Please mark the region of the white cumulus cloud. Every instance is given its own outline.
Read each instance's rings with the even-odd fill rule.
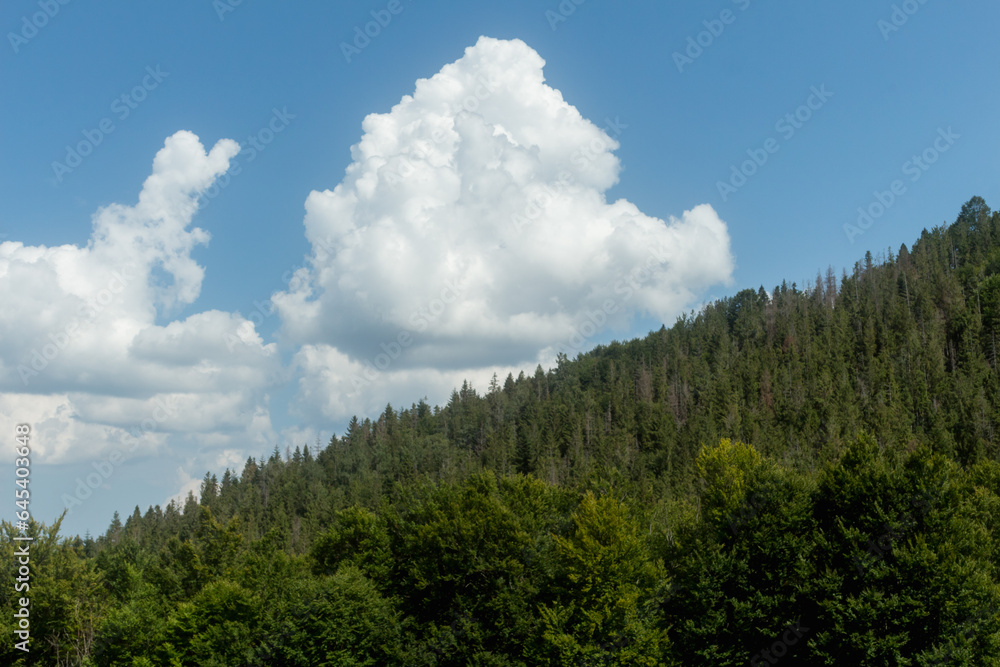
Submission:
[[[649,314],[669,323],[712,285],[730,282],[733,264],[727,227],[709,205],[696,206],[676,217],[648,216],[627,200],[607,201],[606,191],[618,182],[620,163],[614,152],[628,131],[618,120],[599,128],[545,82],[542,58],[523,41],[482,38],[457,61],[422,80],[387,113],[367,115],[343,181],[330,190],[312,192],[306,200],[305,233],[313,248],[308,267],[299,271],[288,290],[272,297],[281,315],[284,340],[296,346],[301,404],[328,418],[343,418],[381,398],[398,396],[400,387],[443,384],[462,374],[550,359],[559,343],[592,337],[598,325],[620,330],[637,314]],[[417,388],[409,399],[428,393]]]
[[[237,313],[209,310],[177,318],[179,310],[197,301],[205,271],[192,257],[193,248],[209,243],[209,233],[191,225],[199,197],[227,168],[240,147],[224,139],[208,151],[190,131],[173,134],[157,154],[135,205],[115,204],[96,211],[87,245],[29,246],[12,240],[0,244],[0,428],[11,432],[15,421],[36,424],[38,462],[89,461],[114,449],[158,454],[173,446],[206,450],[187,459],[177,479],[186,488],[194,483],[185,472],[204,462],[232,464],[247,452],[325,432],[331,422],[428,397],[439,403],[466,378],[482,391],[495,371],[501,376],[551,361],[559,349],[585,350],[601,330],[623,331],[638,314],[669,321],[697,302],[711,286],[730,281],[733,265],[727,227],[708,204],[657,218],[625,200],[609,201],[606,193],[618,182],[621,165],[615,152],[632,130],[616,118],[595,125],[544,81],[544,60],[522,41],[482,38],[459,59],[417,85],[388,112],[366,116],[343,181],[332,189],[307,195],[304,228],[313,250],[286,290],[272,296],[299,388],[293,406],[307,423],[277,435],[270,422],[269,394],[286,374],[276,344],[263,341],[251,322]]]
[[[0,351],[0,427],[11,433],[15,422],[30,422],[40,435],[33,444],[39,462],[56,463],[93,459],[115,448],[124,454],[160,452],[170,433],[184,434],[205,445],[225,444],[231,435],[256,445],[273,437],[266,406],[265,388],[281,371],[275,344],[264,344],[250,322],[235,314],[209,310],[161,325],[156,321],[197,300],[205,270],[190,256],[194,247],[209,242],[209,233],[190,224],[197,209],[197,199],[228,166],[240,147],[232,140],[220,140],[208,153],[193,133],[181,131],[168,138],[156,157],[135,205],[111,204],[93,215],[93,231],[87,246],[28,246],[12,240],[0,244]]]

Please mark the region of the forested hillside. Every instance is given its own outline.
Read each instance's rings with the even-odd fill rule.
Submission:
[[[13,665],[764,665],[1000,665],[1000,216],[977,197],[965,204],[953,225],[926,230],[912,246],[870,254],[839,276],[830,268],[809,284],[740,291],[639,340],[599,347],[553,368],[496,379],[487,387],[462,386],[442,408],[419,403],[353,421],[343,437],[245,462],[243,469],[205,477],[199,498],[114,519],[97,539],[59,537],[59,524],[33,525],[31,653],[0,647],[0,661]],[[0,593],[5,637],[14,638],[16,598],[10,585]],[[2,568],[15,579],[14,528],[4,523]]]

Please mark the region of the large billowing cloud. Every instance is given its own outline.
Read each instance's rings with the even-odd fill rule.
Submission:
[[[211,447],[225,445],[231,436],[264,448],[273,438],[264,392],[281,370],[275,345],[263,343],[252,324],[236,314],[207,310],[160,326],[156,322],[197,299],[205,270],[190,257],[193,248],[210,240],[205,230],[188,227],[197,208],[197,199],[227,167],[239,148],[233,140],[221,140],[207,154],[196,135],[178,131],[158,153],[135,206],[112,204],[94,214],[92,235],[86,247],[71,245],[48,247],[9,242],[0,243],[0,349],[0,430],[12,434],[14,421],[31,423],[39,436],[33,443],[38,462],[86,461],[116,449],[124,455],[161,450],[171,433]]]
[[[367,116],[344,180],[332,190],[311,193],[306,202],[305,232],[313,247],[309,268],[300,270],[288,291],[274,295],[286,341],[299,348],[300,400],[328,418],[342,418],[408,389],[411,399],[454,382],[464,375],[487,375],[490,368],[522,365],[552,358],[557,350],[582,350],[604,326],[620,331],[635,314],[649,314],[669,323],[711,285],[729,281],[733,267],[727,228],[708,204],[665,220],[645,214],[627,200],[608,202],[604,193],[619,180],[618,137],[630,131],[615,118],[598,128],[544,81],[542,57],[520,40],[504,41],[483,37],[458,60],[423,80],[388,113]]]
[[[288,436],[317,435],[356,413],[372,415],[390,401],[398,405],[426,396],[439,403],[466,377],[483,390],[491,376],[550,362],[560,350],[570,353],[588,348],[605,328],[622,332],[637,313],[668,321],[697,302],[707,288],[730,279],[733,266],[726,226],[707,204],[664,219],[645,214],[627,200],[608,201],[605,194],[618,180],[620,165],[614,151],[630,130],[617,118],[594,125],[544,82],[542,58],[522,42],[483,38],[459,60],[422,81],[388,113],[367,116],[344,180],[332,190],[308,195],[304,230],[313,248],[307,264],[273,300],[282,320],[282,342],[292,354],[299,392],[295,402],[306,422]],[[114,204],[95,213],[91,239],[85,247],[0,244],[0,430],[11,433],[14,421],[30,421],[39,435],[34,449],[38,462],[89,461],[110,451],[171,453],[184,458],[177,482],[192,485],[203,465],[235,464],[247,449],[265,451],[279,439],[270,422],[269,395],[284,373],[276,344],[263,341],[252,323],[239,314],[210,309],[175,320],[180,309],[197,301],[204,273],[190,253],[210,236],[191,225],[199,197],[227,168],[239,145],[223,139],[208,152],[192,133],[181,131],[166,140],[134,206]],[[204,452],[193,459],[189,445]]]

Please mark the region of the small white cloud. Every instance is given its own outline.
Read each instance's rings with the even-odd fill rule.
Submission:
[[[200,498],[200,494],[202,477],[194,477],[185,470],[183,466],[178,466],[176,473],[176,477],[175,488],[179,488],[178,492],[164,500],[163,505],[165,507],[173,502],[182,509],[190,492],[196,499]]]
[[[513,366],[477,366],[456,369],[412,368],[379,370],[374,366],[351,360],[348,356],[329,345],[305,345],[296,355],[294,362],[300,373],[298,399],[296,403],[296,413],[315,422],[340,421],[356,414],[375,416],[383,412],[387,404],[392,404],[396,410],[409,407],[426,395],[433,404],[446,401],[452,391],[466,380],[481,394],[487,390],[493,374],[502,382],[508,373],[518,374],[521,369]],[[555,358],[543,360],[549,365]]]
[[[242,449],[226,449],[217,453],[212,468],[218,470],[223,470],[227,469],[234,470],[238,474],[242,471],[242,467],[245,462],[247,457]]]

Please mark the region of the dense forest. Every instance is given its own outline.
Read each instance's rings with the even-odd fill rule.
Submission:
[[[1000,218],[977,196],[964,205],[954,224],[926,230],[913,245],[866,256],[849,271],[820,273],[813,284],[740,291],[641,339],[599,347],[548,370],[499,378],[479,390],[465,383],[442,408],[423,401],[352,422],[344,435],[246,462],[242,470],[205,476],[199,497],[114,520],[97,539],[59,536],[60,521],[32,525],[31,653],[16,651],[13,586],[1,590],[2,664],[123,666],[350,665],[1000,665]],[[3,523],[1,568],[15,580],[14,527]]]

